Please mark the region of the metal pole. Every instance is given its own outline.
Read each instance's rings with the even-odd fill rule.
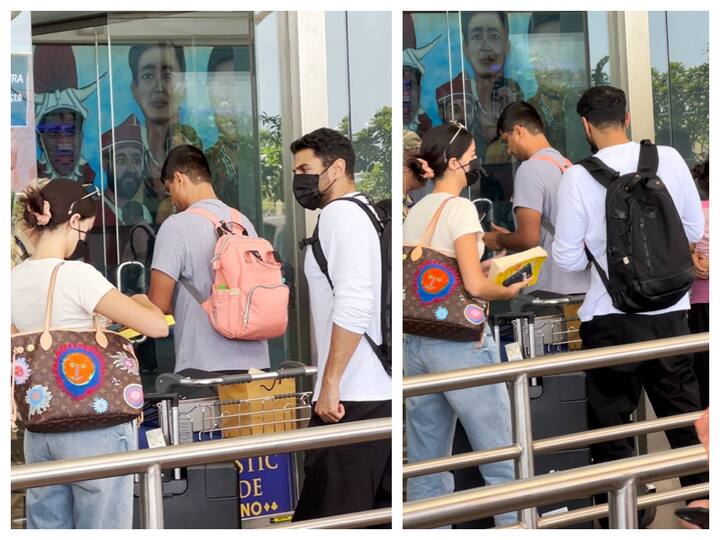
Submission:
[[[515,413],[514,422],[516,443],[521,447],[520,455],[517,460],[517,467],[518,479],[528,479],[534,477],[533,443],[528,378],[526,374],[521,374],[516,378],[513,386],[515,407]],[[534,507],[521,509],[521,520],[526,529],[537,529],[537,513]]]
[[[179,413],[179,404],[178,397],[176,397],[171,400],[171,406],[170,410],[171,414],[171,445],[180,445],[180,436]],[[181,480],[181,472],[180,468],[175,468],[173,471],[173,476],[174,480]]]
[[[147,475],[143,473],[144,474],[137,474],[138,480],[138,484],[139,506],[140,510],[138,518],[139,522],[139,529],[147,529],[147,524],[145,507],[145,503],[147,496]]]
[[[660,432],[692,425],[703,413],[698,411],[631,424],[626,424],[532,441],[534,455],[545,454],[575,448],[585,447],[589,444],[628,437],[638,433],[647,433]],[[403,478],[408,478],[463,468],[510,459],[515,459],[520,455],[521,449],[519,445],[514,445],[484,451],[472,452],[417,462],[403,466]]]
[[[708,456],[701,444],[662,452],[653,453],[646,456],[626,458],[511,482],[456,492],[452,494],[416,501],[408,502],[403,505],[403,528],[432,528],[451,523],[463,523],[479,517],[491,516],[529,506],[539,506],[579,498],[583,496],[610,490],[619,486],[631,476],[638,478],[638,483],[686,475],[708,469]]]
[[[610,529],[638,529],[637,500],[637,484],[636,479],[632,478],[623,482],[622,486],[615,490],[610,491],[608,500],[609,506]]]
[[[392,418],[379,418],[324,426],[310,427],[303,429],[271,434],[215,440],[175,446],[126,452],[68,460],[62,460],[10,467],[11,490],[22,489],[145,472],[150,465],[159,464],[161,468],[169,468],[227,462],[246,457],[262,456],[270,454],[292,452],[389,439],[392,433]]]
[[[644,509],[696,498],[706,498],[709,493],[709,483],[704,483],[638,497],[638,509]],[[538,518],[538,528],[543,529],[564,527],[601,518],[608,517],[608,503],[587,507],[561,514]]]
[[[530,377],[573,372],[645,361],[708,350],[709,342],[709,333],[702,333],[595,349],[591,349],[552,355],[538,359],[523,360],[469,368],[404,377],[403,382],[403,398],[513,380],[519,373],[525,373]]]
[[[363,528],[385,524],[392,522],[392,509],[388,507],[372,510],[327,517],[287,524],[268,527],[265,530],[288,529],[312,529]]]
[[[149,529],[164,529],[164,523],[162,485],[161,470],[159,464],[153,464],[148,467],[146,472],[143,474],[144,480],[142,484],[143,505],[143,527]]]

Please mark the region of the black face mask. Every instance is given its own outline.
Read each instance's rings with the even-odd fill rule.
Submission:
[[[89,253],[88,244],[86,240],[81,240],[81,234],[83,233],[87,234],[89,232],[78,228],[71,227],[72,229],[77,231],[79,236],[78,241],[74,250],[65,260],[78,260],[88,262],[89,257]]]
[[[319,182],[320,176],[326,172],[332,164],[318,174],[295,174],[293,178],[293,192],[298,204],[309,210],[315,210],[321,206],[322,199],[334,182],[330,184],[326,190],[322,192],[319,189]]]
[[[476,183],[479,179],[481,175],[480,167],[478,158],[474,158],[464,165],[461,165],[465,173],[467,185],[469,187]],[[466,170],[465,167],[469,167]]]

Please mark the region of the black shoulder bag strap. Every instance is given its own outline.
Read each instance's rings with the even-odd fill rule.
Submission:
[[[581,160],[577,164],[583,166],[592,177],[605,188],[609,189],[611,183],[620,177],[619,172],[607,166],[603,161],[596,157],[592,156]],[[592,263],[607,291],[610,292],[610,286],[609,279],[606,272],[602,268],[585,244],[584,249],[588,260]]]
[[[323,252],[321,244],[319,240],[319,231],[320,215],[315,228],[311,237],[301,240],[299,246],[301,250],[310,245],[314,257],[321,271],[325,276],[332,290],[334,291],[334,285],[329,274],[327,260]],[[341,200],[352,201],[365,211],[377,232],[379,237],[383,230],[383,226],[375,214],[369,207],[369,206],[353,196],[351,197],[343,197],[336,199],[330,203]],[[364,335],[370,346],[380,361],[386,371],[390,374],[391,370],[390,363],[383,349],[383,345],[379,345],[373,341],[366,332]],[[381,313],[381,324],[384,319]],[[386,292],[381,290],[381,295]]]
[[[659,159],[657,146],[647,139],[641,141],[640,151],[638,163],[638,174],[644,178],[652,178],[656,177],[659,164]]]

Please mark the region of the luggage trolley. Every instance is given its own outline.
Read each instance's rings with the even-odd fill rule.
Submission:
[[[283,432],[307,427],[311,415],[312,391],[296,391],[294,379],[315,374],[318,369],[293,362],[294,366],[266,372],[225,375],[198,371],[189,376],[173,373],[160,374],[156,380],[157,393],[145,395],[157,412],[156,421],[149,417],[146,424],[156,424],[156,429],[141,431],[141,447],[146,437],[149,446],[177,445],[224,438]],[[295,452],[246,458],[230,463],[195,466],[163,472],[163,496],[166,528],[256,528],[290,520],[299,495],[298,467]],[[134,526],[138,528],[138,490],[136,485],[136,509]]]
[[[537,357],[579,347],[578,321],[574,310],[568,310],[563,307],[582,302],[584,295],[573,295],[565,296],[539,292],[535,295],[521,295],[510,303],[512,312],[492,315],[490,319],[500,359],[508,355],[510,361]],[[531,403],[530,407],[534,440],[574,433],[588,430],[587,409],[586,377],[584,372],[570,373],[531,378],[529,388]],[[588,465],[592,462],[589,448],[579,448],[534,456],[535,474],[541,475]],[[537,508],[538,516],[548,516],[574,510],[592,505],[592,497],[586,497]],[[516,346],[507,346],[512,352],[504,356],[502,342],[507,340],[508,333],[512,336],[510,341]],[[592,528],[592,522],[575,524],[572,528]]]

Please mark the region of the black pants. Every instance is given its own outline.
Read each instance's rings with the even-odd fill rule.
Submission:
[[[292,521],[300,521],[391,506],[391,439],[375,441],[307,451],[305,457],[305,477],[302,491]],[[341,423],[391,416],[391,400],[367,402],[342,402],[345,409],[345,416],[341,419]],[[313,413],[310,422],[310,426],[328,425]]]
[[[693,368],[698,380],[700,392],[700,400],[703,410],[709,407],[709,351],[703,351],[694,354]],[[692,304],[688,316],[688,322],[691,333],[698,333],[709,332],[709,303]]]
[[[700,410],[701,406],[697,379],[693,370],[693,355],[683,355],[633,364],[591,370],[587,372],[590,429],[612,426],[628,423],[632,413],[637,407],[643,387],[658,418]],[[596,317],[580,326],[580,332],[584,348],[596,348],[690,334],[685,312],[677,311],[665,314],[650,316],[644,315],[614,314]],[[634,446],[632,437],[591,445],[592,460],[597,463],[628,457],[633,454]],[[671,448],[683,447],[699,443],[694,426],[665,431]],[[708,473],[703,473],[680,478],[681,484],[685,486],[708,481]]]

